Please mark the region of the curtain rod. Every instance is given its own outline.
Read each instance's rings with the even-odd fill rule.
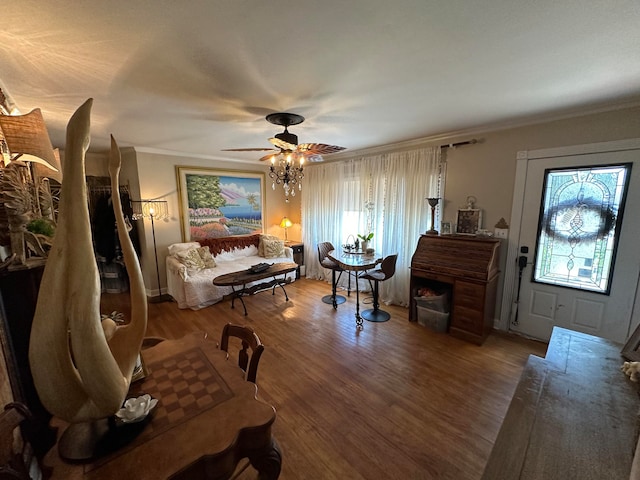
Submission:
[[[471,140],[454,143],[440,145],[440,148],[454,148],[459,146],[476,144],[478,142],[477,139],[471,139]]]

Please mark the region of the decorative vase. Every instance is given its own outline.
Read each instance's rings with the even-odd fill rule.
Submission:
[[[367,241],[361,241],[360,243],[362,252],[366,252],[367,248],[368,248],[369,242]]]

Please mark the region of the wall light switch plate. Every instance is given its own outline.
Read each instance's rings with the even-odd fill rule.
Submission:
[[[508,237],[508,229],[504,229],[496,228],[494,231],[494,235],[496,238],[507,239]]]

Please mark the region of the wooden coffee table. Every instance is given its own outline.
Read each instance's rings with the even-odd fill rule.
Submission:
[[[293,281],[285,275],[298,269],[297,263],[275,263],[267,269],[261,272],[255,273],[247,269],[218,276],[213,279],[213,284],[219,286],[231,286],[233,290],[232,297],[231,308],[234,308],[234,301],[238,297],[242,303],[244,310],[244,314],[247,315],[247,309],[242,297],[254,294],[271,289],[274,296],[277,285],[281,288],[285,295],[286,301],[290,300],[284,287],[283,286]],[[261,280],[271,278],[271,280],[247,286],[247,284]],[[281,274],[282,278],[278,278]]]

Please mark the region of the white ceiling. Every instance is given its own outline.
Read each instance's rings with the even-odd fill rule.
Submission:
[[[305,115],[306,122],[290,129],[302,142],[330,143],[354,150],[511,122],[640,101],[640,3],[636,0],[466,0],[217,0],[55,0],[15,0],[2,5],[3,26],[0,35],[0,82],[22,114],[40,106],[55,146],[63,147],[66,123],[75,109],[89,97],[94,98],[91,151],[107,150],[109,133],[123,146],[224,159],[257,160],[260,152],[221,152],[224,148],[271,147],[267,139],[283,129],[263,119],[270,112],[287,111]]]

